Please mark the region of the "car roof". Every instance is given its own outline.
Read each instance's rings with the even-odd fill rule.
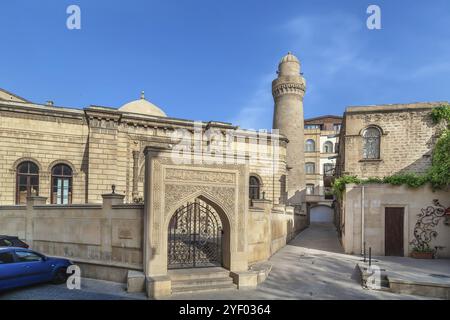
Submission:
[[[1,235],[0,234],[0,239],[19,239],[17,238],[19,237],[15,236]]]
[[[0,247],[0,252],[4,252],[14,250],[19,250],[32,251],[30,250],[25,248],[17,247]]]

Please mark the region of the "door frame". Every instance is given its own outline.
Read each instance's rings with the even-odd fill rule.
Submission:
[[[385,257],[385,253],[386,255],[385,248],[385,222],[386,208],[396,207],[404,209],[403,226],[403,253],[404,257],[408,257],[410,252],[409,247],[410,239],[409,241],[410,236],[409,223],[409,206],[405,204],[393,203],[383,204],[382,203],[381,210],[382,208],[381,215],[382,234],[381,241],[381,249]]]

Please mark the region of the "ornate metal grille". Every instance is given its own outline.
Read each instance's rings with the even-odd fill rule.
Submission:
[[[169,226],[168,257],[168,265],[169,269],[222,266],[222,225],[219,217],[216,211],[210,206],[197,198],[194,203],[189,203],[177,210],[171,219]]]
[[[446,212],[446,208],[442,205],[441,205],[437,199],[433,199],[433,206],[429,206],[421,209],[421,214],[418,215],[418,219],[415,225],[414,230],[414,238],[410,243],[415,246],[418,250],[430,249],[430,244],[433,238],[436,238],[438,234],[435,229],[439,222],[441,218],[445,216]]]

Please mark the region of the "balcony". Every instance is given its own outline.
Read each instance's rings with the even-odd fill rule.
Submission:
[[[312,193],[308,193],[308,190],[305,198],[306,202],[310,202],[314,203],[321,202],[333,202],[334,200],[334,195],[331,194],[331,188],[324,187],[320,186],[316,186],[313,191]]]
[[[329,169],[324,171],[323,180],[324,187],[331,188],[333,183],[335,179],[335,171],[336,171],[335,167]]]

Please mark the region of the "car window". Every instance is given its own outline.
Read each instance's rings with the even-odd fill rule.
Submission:
[[[12,242],[6,239],[2,239],[1,241],[0,239],[0,246],[11,246],[13,245]]]
[[[12,263],[14,262],[14,258],[11,252],[4,252],[0,253],[0,264],[5,264]]]
[[[42,259],[42,257],[34,253],[25,251],[16,251],[16,255],[18,259],[19,262],[24,262],[41,261]]]

